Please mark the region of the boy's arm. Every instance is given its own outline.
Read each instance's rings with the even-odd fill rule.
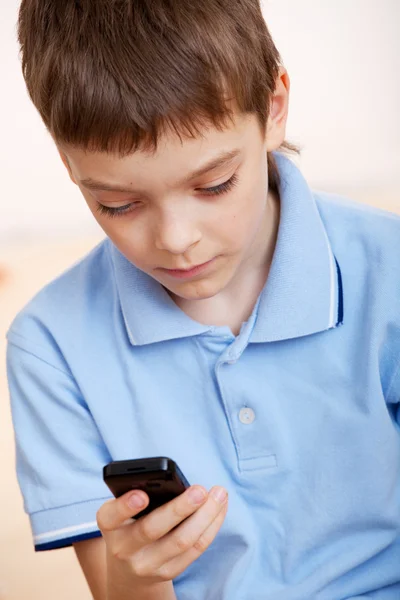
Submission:
[[[86,579],[94,600],[107,600],[106,595],[106,549],[104,539],[101,537],[91,539],[73,544],[77,557]]]

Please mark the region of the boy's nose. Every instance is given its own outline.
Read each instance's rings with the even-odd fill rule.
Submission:
[[[201,238],[201,233],[194,223],[187,219],[180,218],[176,216],[170,216],[167,218],[163,218],[157,225],[155,233],[155,245],[157,249],[166,251],[178,255],[183,254],[198,242]]]

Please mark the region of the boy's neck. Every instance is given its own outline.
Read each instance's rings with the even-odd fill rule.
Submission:
[[[206,325],[221,326],[228,326],[235,336],[239,334],[242,324],[249,319],[259,296],[265,285],[271,265],[276,243],[279,224],[280,210],[280,203],[278,198],[269,193],[264,222],[260,228],[251,255],[243,263],[233,279],[225,289],[212,298],[201,300],[187,300],[177,297],[173,297],[176,304],[190,317],[196,321]]]

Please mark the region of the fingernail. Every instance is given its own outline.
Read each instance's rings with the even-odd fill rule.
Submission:
[[[206,496],[206,493],[204,489],[200,487],[194,487],[189,489],[188,494],[189,499],[190,499],[193,504],[201,504],[204,500]]]
[[[128,501],[129,508],[130,507],[135,509],[143,507],[145,503],[145,501],[143,495],[136,493],[138,492],[134,492],[129,496]]]
[[[211,490],[210,494],[218,503],[223,504],[224,504],[227,498],[227,492],[224,488],[220,487],[217,487],[212,490]]]

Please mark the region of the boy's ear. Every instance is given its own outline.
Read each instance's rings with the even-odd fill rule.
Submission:
[[[267,151],[270,152],[278,149],[285,139],[289,104],[290,80],[287,71],[282,67],[276,82],[276,87],[271,101],[268,122],[267,121],[266,135]]]
[[[62,161],[68,172],[70,178],[73,183],[76,184],[76,180],[75,180],[67,157],[65,153],[59,148],[58,147],[58,151]]]

